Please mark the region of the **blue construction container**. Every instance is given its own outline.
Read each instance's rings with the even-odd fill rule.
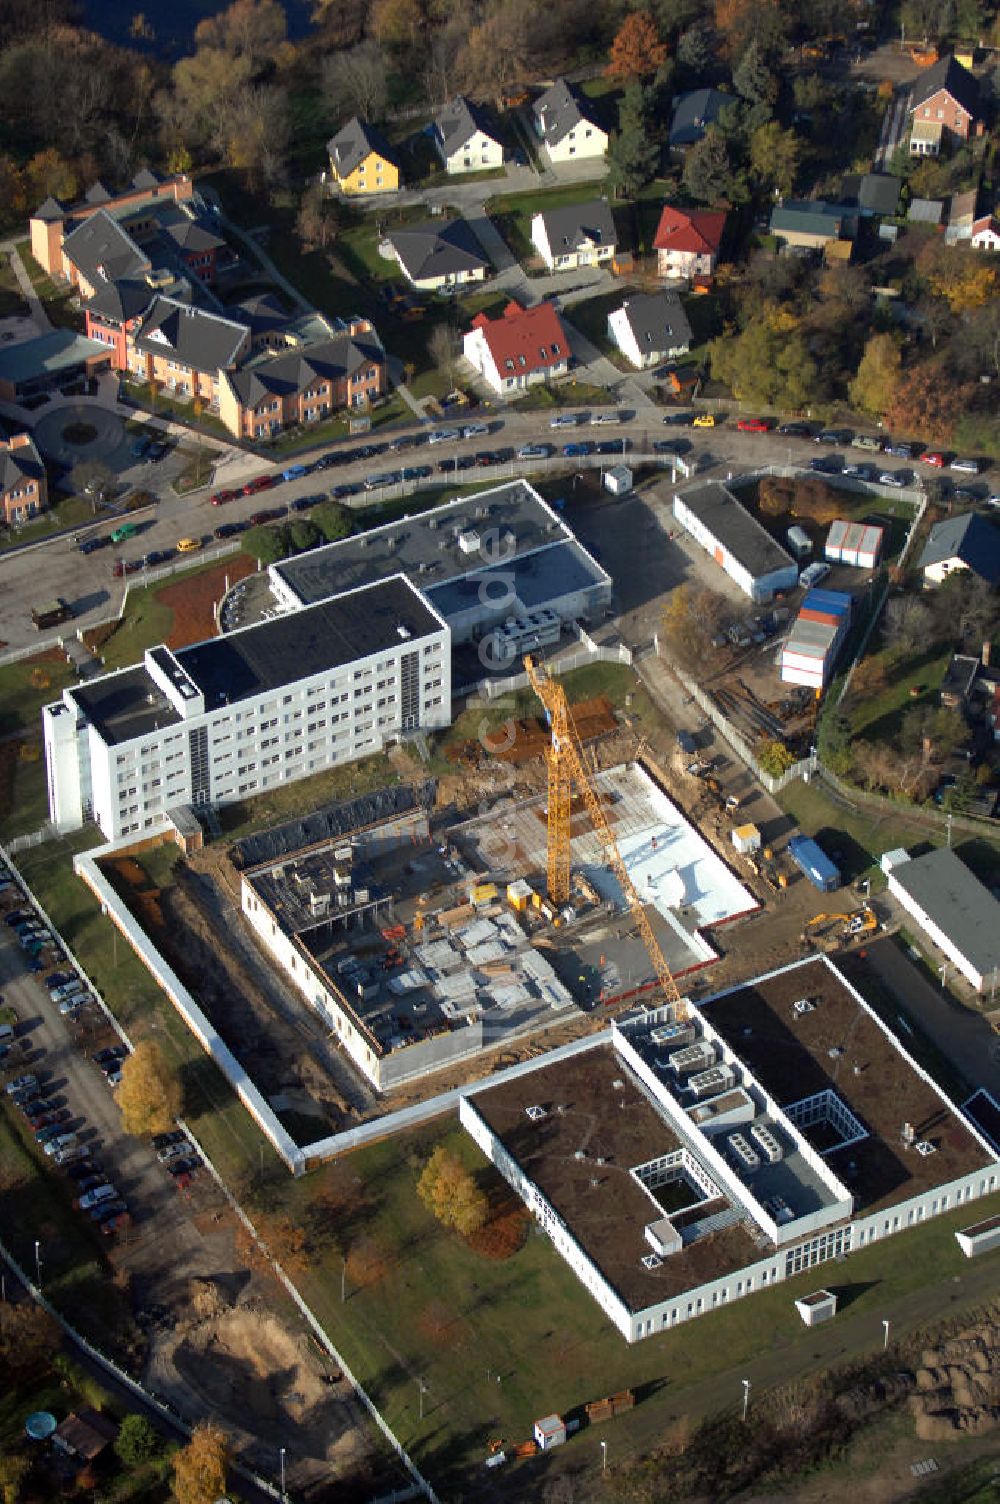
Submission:
[[[788,844],[788,853],[800,870],[816,888],[823,892],[832,892],[841,886],[842,880],[839,870],[813,839],[800,835],[791,839]]]

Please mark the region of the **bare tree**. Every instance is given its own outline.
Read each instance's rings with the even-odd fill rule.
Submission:
[[[388,96],[386,58],[375,39],[369,38],[346,52],[332,54],[323,60],[322,81],[323,93],[335,120],[342,121],[356,114],[368,119],[380,119],[384,112]]]
[[[445,376],[450,385],[454,385],[455,375],[455,362],[457,354],[457,342],[455,334],[449,325],[441,323],[435,326],[428,337],[427,346],[432,359]]]
[[[934,614],[929,605],[908,592],[891,599],[887,604],[883,618],[882,633],[884,641],[899,657],[907,657],[933,636]]]

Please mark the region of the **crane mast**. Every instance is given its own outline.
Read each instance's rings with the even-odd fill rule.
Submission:
[[[548,782],[547,846],[547,879],[549,900],[561,908],[570,898],[572,793],[575,785],[582,797],[590,819],[618,879],[653,966],[665,1004],[672,1005],[676,1021],[685,1018],[687,1010],[647,916],[646,909],[628,873],[602,803],[592,783],[565,691],[531,655],[524,656],[524,664],[530,683],[547,712],[551,733],[546,755]]]

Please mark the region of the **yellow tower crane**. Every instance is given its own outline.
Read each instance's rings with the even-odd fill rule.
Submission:
[[[548,713],[551,737],[546,753],[548,780],[547,850],[547,882],[549,899],[560,909],[570,898],[572,793],[574,784],[583,798],[588,814],[621,886],[657,976],[664,1003],[673,1006],[676,1021],[685,1018],[687,1010],[650,923],[644,905],[627,871],[602,803],[590,779],[581,744],[564,690],[550,675],[544,665],[527,654],[524,664],[530,683]]]

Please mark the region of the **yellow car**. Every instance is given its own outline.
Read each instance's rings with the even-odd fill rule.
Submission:
[[[198,550],[201,546],[201,540],[190,537],[183,537],[178,542],[177,546],[178,552],[189,552]]]
[[[714,428],[716,422],[714,414],[700,414],[693,419],[692,426],[696,428]]]

